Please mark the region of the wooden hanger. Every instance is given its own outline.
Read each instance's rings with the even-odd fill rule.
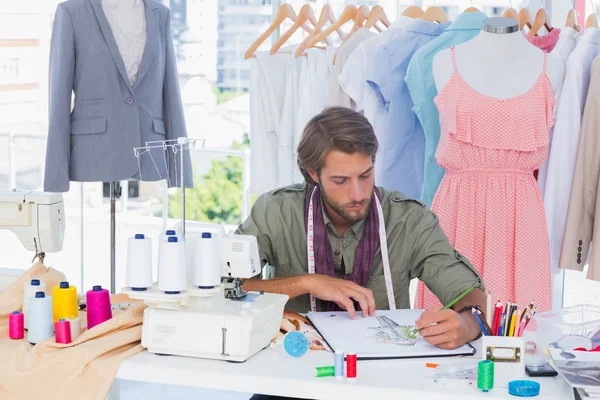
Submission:
[[[276,53],[295,32],[308,20],[312,25],[316,27],[317,23],[312,7],[308,4],[303,5],[298,14],[296,20],[290,29],[282,35],[272,47],[270,53],[272,55]]]
[[[519,11],[518,18],[520,30],[522,30],[526,25],[529,29],[533,29],[530,21],[531,20],[529,10],[526,8],[524,8]]]
[[[433,6],[428,8],[421,17],[422,20],[430,21],[431,22],[444,23],[448,21],[448,17],[441,7],[437,6]]]
[[[511,7],[504,12],[503,16],[506,18],[511,18],[516,20],[520,19],[518,17],[518,13],[515,9]]]
[[[420,7],[416,6],[412,5],[414,6],[410,6],[405,9],[402,15],[411,18],[416,19],[421,18],[422,14],[423,16],[423,11]]]
[[[574,29],[576,29],[577,24],[576,11],[577,10],[571,9],[568,13],[567,18],[565,23],[565,27],[570,27]]]
[[[305,51],[308,46],[308,42],[317,34],[321,32],[322,29],[328,21],[331,22],[332,25],[336,23],[336,19],[334,14],[330,5],[327,4],[322,7],[321,12],[319,19],[316,24],[313,31],[300,43],[295,53],[295,57],[297,58],[304,54]],[[336,30],[342,41],[345,36],[340,28]],[[326,37],[324,40],[329,45],[329,38]]]
[[[540,8],[537,13],[532,27],[528,34],[532,36],[537,36],[539,31],[542,27],[546,27],[547,32],[552,32],[553,28],[550,24],[550,20],[545,9],[544,8]]]
[[[347,42],[354,33],[359,29],[364,26],[365,21],[368,19],[369,13],[369,8],[363,5],[358,8],[356,15],[353,26],[350,31],[343,40],[336,52],[333,59],[333,65],[335,65],[338,53],[343,44]]]
[[[287,4],[283,4],[279,9],[272,23],[269,27],[247,50],[244,57],[246,59],[253,57],[255,52],[266,39],[287,19],[289,19],[295,22],[297,17],[296,14],[291,5]],[[302,24],[302,28],[310,33],[310,29],[306,26]]]
[[[352,5],[347,5],[344,9],[338,20],[327,29],[324,31],[311,37],[307,44],[307,48],[314,47],[318,43],[322,41],[332,33],[348,22],[355,19],[358,10],[356,6]]]
[[[390,22],[382,6],[377,5],[372,8],[370,13],[364,26],[368,29],[374,27],[379,30],[376,24],[377,22],[381,22],[386,28],[390,26]]]
[[[586,20],[585,27],[586,29],[591,28],[598,28],[599,24],[598,23],[598,19],[596,14],[596,10],[594,2],[591,0],[590,2],[592,6],[592,10],[593,12],[588,16]]]
[[[591,28],[598,28],[599,26],[599,24],[597,16],[595,13],[591,13],[586,20],[585,27],[586,29]]]

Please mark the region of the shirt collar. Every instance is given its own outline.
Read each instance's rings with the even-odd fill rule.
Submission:
[[[564,38],[571,39],[576,39],[580,34],[578,31],[573,28],[569,26],[566,27],[561,29],[560,36],[561,40],[564,36]]]
[[[406,16],[400,16],[392,23],[388,29],[405,29],[410,25],[413,20],[414,19]]]
[[[447,29],[448,31],[455,30],[481,30],[482,24],[484,20],[488,18],[484,12],[462,12],[456,19]]]
[[[582,40],[586,40],[591,42],[595,44],[600,44],[600,28],[588,28],[587,30],[586,28],[582,36]]]
[[[442,33],[449,27],[451,23],[450,21],[443,23],[432,22],[420,19],[411,19],[410,21],[404,29],[410,31],[418,33],[430,35],[434,36],[438,36]]]
[[[362,236],[364,224],[366,217],[361,220],[353,224],[348,230],[348,231],[352,232],[356,239],[360,239]],[[323,215],[325,226],[333,233],[339,236],[339,235],[328,215],[322,198],[321,199],[321,204]]]

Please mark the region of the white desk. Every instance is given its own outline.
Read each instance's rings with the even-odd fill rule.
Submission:
[[[282,396],[323,400],[360,400],[378,397],[424,399],[432,400],[513,399],[506,388],[497,388],[485,394],[476,388],[476,382],[471,386],[467,383],[435,383],[431,376],[433,370],[425,367],[426,362],[476,365],[478,359],[468,358],[445,358],[412,360],[358,361],[356,382],[349,382],[344,379],[338,380],[332,377],[324,378],[314,378],[313,373],[315,366],[333,365],[333,354],[314,351],[299,359],[292,359],[280,353],[280,349],[271,348],[262,351],[244,363],[236,364],[220,361],[170,356],[158,356],[145,351],[123,362],[117,374],[118,379],[166,384],[235,392],[268,394]],[[572,389],[560,377],[534,379],[541,383],[541,393],[536,399],[568,400],[574,398]]]

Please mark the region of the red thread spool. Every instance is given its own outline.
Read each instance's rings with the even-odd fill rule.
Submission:
[[[348,379],[355,379],[357,375],[357,355],[354,353],[347,353],[346,356],[346,371],[347,375],[346,375]]]
[[[12,312],[14,313],[9,314],[9,337],[12,339],[24,339],[24,314],[17,311]]]
[[[56,343],[64,344],[68,344],[72,342],[71,335],[70,322],[65,319],[61,319],[55,323],[55,329]]]

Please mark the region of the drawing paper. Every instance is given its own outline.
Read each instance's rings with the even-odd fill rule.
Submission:
[[[454,350],[443,350],[425,342],[419,334],[413,335],[413,331],[416,319],[424,312],[420,310],[409,310],[377,311],[375,316],[364,318],[358,312],[355,320],[351,319],[347,312],[309,312],[307,316],[331,348],[335,351],[342,351],[346,353],[356,353],[359,359],[436,357],[466,355],[475,355],[475,350],[469,343]]]

